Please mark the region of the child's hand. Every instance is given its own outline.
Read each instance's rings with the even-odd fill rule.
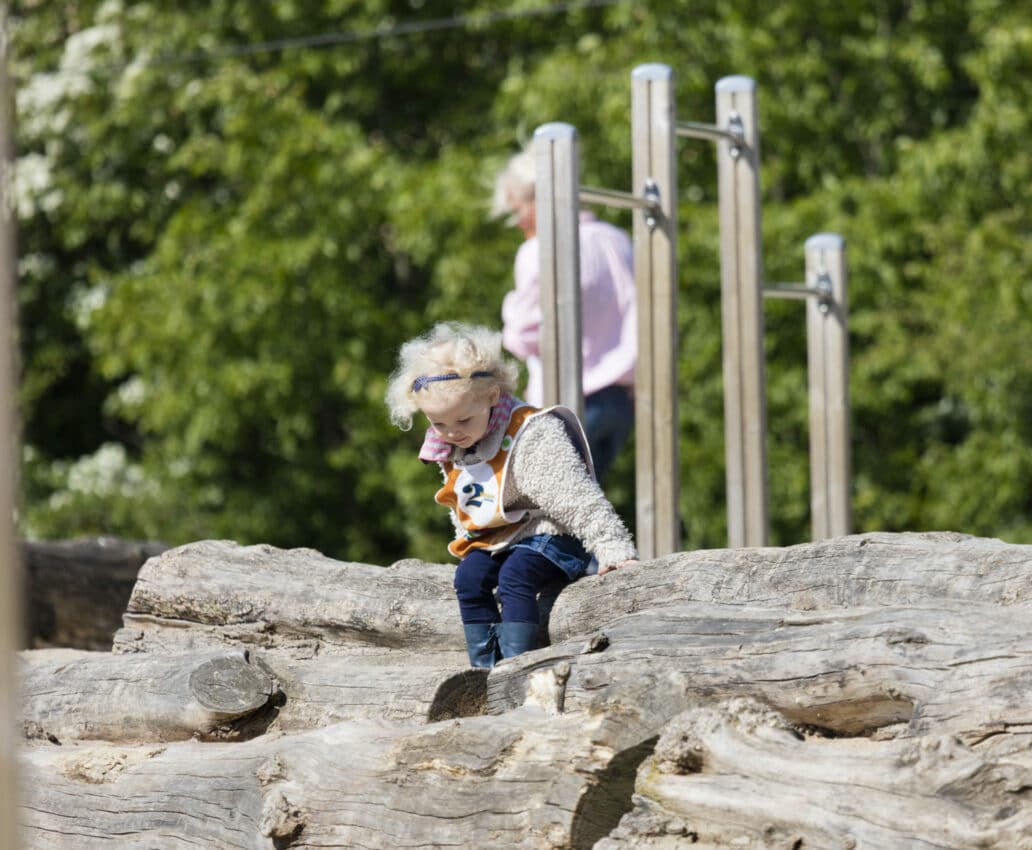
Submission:
[[[639,563],[637,559],[629,559],[618,563],[606,565],[599,568],[598,574],[603,575],[611,571],[633,565]]]

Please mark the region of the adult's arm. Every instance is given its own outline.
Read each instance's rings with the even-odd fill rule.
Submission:
[[[633,264],[633,250],[631,240],[624,231],[610,224],[590,219],[581,223],[581,245],[582,328],[585,339],[585,392],[592,392],[609,385],[632,383],[638,354],[636,292]]]
[[[539,278],[539,261],[538,240],[534,238],[523,243],[517,253],[514,266],[515,288],[506,295],[502,303],[503,335],[503,346],[520,359],[539,354],[539,341],[541,321]]]

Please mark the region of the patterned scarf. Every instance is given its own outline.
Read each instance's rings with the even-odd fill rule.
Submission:
[[[422,460],[428,462],[443,462],[449,460],[454,446],[442,439],[432,427],[427,429],[423,443],[418,456]],[[504,428],[508,424],[513,410],[523,402],[506,392],[500,398],[497,404],[493,407],[486,432],[481,441],[499,428]]]

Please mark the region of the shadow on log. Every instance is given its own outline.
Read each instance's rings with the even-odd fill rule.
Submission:
[[[22,541],[20,547],[29,599],[28,645],[33,648],[59,647],[103,651],[111,650],[113,636],[122,624],[122,618],[140,569],[149,558],[169,548],[162,543],[126,540],[110,537],[98,537],[63,541]]]

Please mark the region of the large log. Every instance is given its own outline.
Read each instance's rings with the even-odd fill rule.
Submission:
[[[242,547],[228,541],[206,541],[173,549],[148,562],[141,571],[113,648],[115,652],[179,652],[221,645],[290,649],[300,656],[344,652],[358,646],[461,649],[464,645],[452,586],[453,567],[410,560],[384,567],[336,561],[310,549],[282,550],[267,546]],[[784,548],[710,550],[675,554],[603,576],[584,578],[562,591],[550,612],[549,633],[553,642],[581,636],[621,615],[695,600],[802,610],[883,605],[906,606],[939,599],[966,599],[1003,605],[1032,600],[1032,548],[946,532],[918,534],[870,533]]]
[[[663,732],[652,755],[639,768],[634,809],[610,835],[596,844],[596,850],[672,850],[686,846],[713,847],[848,850],[873,847],[888,850],[1029,850],[1032,846],[1032,750],[1025,746],[1004,759],[992,758],[948,736],[936,735],[901,741],[836,740],[803,735],[781,716],[752,701],[739,699],[721,705],[690,710],[674,718]]]
[[[117,656],[107,653],[36,650],[21,652],[21,727],[26,737],[54,740],[103,740],[116,743],[184,740],[192,737],[235,740],[269,732],[301,731],[349,720],[425,721],[485,713],[487,671],[469,671],[465,652],[416,652],[386,649],[299,660],[287,652],[221,649],[170,655],[148,654]],[[219,690],[207,695],[200,689],[217,684]]]
[[[166,552],[143,568],[113,654],[67,657],[38,684],[40,735],[27,742],[23,755],[30,777],[22,807],[32,850],[80,849],[111,842],[142,848],[433,847],[586,848],[606,839],[616,848],[741,846],[803,850],[842,835],[861,846],[909,847],[1008,846],[1000,836],[1025,825],[1029,807],[1030,639],[1032,548],[942,534],[858,536],[792,548],[684,553],[575,583],[562,592],[551,611],[553,646],[505,661],[489,672],[467,670],[449,567],[408,561],[387,568],[333,561],[315,552],[209,541]],[[153,681],[182,680],[186,661],[243,654],[272,681],[277,699],[223,724],[197,723],[194,740],[169,743],[150,724],[158,712],[124,698],[105,736],[132,735],[139,742],[100,744],[75,737],[87,713],[115,714],[103,701],[46,705],[46,679],[69,693],[119,676],[117,665],[134,664],[141,692]],[[704,709],[744,696],[763,704],[739,715],[777,710],[783,719],[760,724],[790,732],[801,768],[763,736],[753,747],[711,720],[696,724],[718,752],[747,753],[719,770],[679,774],[643,766],[663,730],[691,705]],[[816,799],[851,784],[835,779],[831,754],[846,766],[850,752],[872,753],[869,806],[926,777],[907,759],[926,748],[947,754],[927,790],[910,789],[872,833],[851,822],[867,814],[829,805],[824,821],[803,807],[793,820],[795,770]],[[952,825],[945,832],[910,814],[925,794]],[[667,764],[693,764],[663,744],[658,751]],[[45,733],[60,721],[70,728],[59,747]],[[96,659],[112,665],[106,677],[88,671]],[[828,753],[826,773],[805,774]],[[761,820],[783,802],[788,815]]]
[[[980,601],[1004,606],[1032,599],[1032,548],[948,532],[899,534],[870,533],[781,548],[749,548],[676,553],[631,568],[576,582],[560,595],[551,612],[550,633],[553,642],[581,635],[623,614],[691,601],[703,601],[802,610],[875,606],[909,606],[940,599]]]
[[[31,652],[22,654],[19,720],[25,737],[60,742],[89,739],[125,742],[163,742],[207,736],[231,735],[240,720],[264,708],[277,693],[272,674],[260,664],[254,664],[246,651],[236,650],[176,656],[144,657],[122,657],[99,653],[34,661]]]
[[[245,743],[33,748],[24,757],[32,792],[25,819],[27,841],[34,850],[99,847],[116,835],[128,846],[159,850],[200,845],[219,848],[314,847],[417,848],[462,847],[638,850],[686,846],[768,848],[1026,848],[1032,813],[1027,800],[1032,783],[1032,752],[1024,745],[1001,758],[940,735],[888,742],[808,736],[769,709],[745,699],[677,714],[663,731],[654,753],[628,693],[616,706],[599,701],[592,710],[555,714],[535,704],[495,717],[470,718],[418,728],[367,722],[341,724],[293,736],[267,736]]]
[[[593,638],[571,640],[520,656],[493,669],[488,679],[488,711],[501,714],[522,703],[536,673],[565,663],[570,671],[563,698],[567,708],[579,709],[610,689],[648,682],[655,691],[680,693],[682,702],[750,695],[762,700],[792,720],[837,735],[913,735],[952,732],[973,743],[996,733],[1032,733],[1032,658],[1029,631],[1032,607],[1024,604],[1007,607],[945,600],[919,608],[829,609],[816,614],[705,603],[685,603],[615,618]]]
[[[64,541],[21,541],[20,548],[25,570],[29,601],[28,646],[35,648],[65,647],[89,650],[110,650],[139,571],[146,560],[168,548],[164,543],[128,540],[105,536]]]
[[[633,737],[622,737],[620,724],[576,714],[556,716],[530,705],[499,718],[478,717],[413,727],[364,722],[344,723],[292,736],[267,736],[237,744],[188,742],[161,746],[113,747],[35,747],[23,756],[30,789],[23,808],[26,841],[33,850],[108,848],[116,835],[121,846],[160,850],[199,846],[225,849],[346,847],[391,850],[398,848],[588,848],[613,828],[629,808],[635,768],[647,754]],[[620,794],[596,792],[617,785]]]
[[[123,628],[114,636],[114,653],[150,652],[173,653],[224,645],[291,650],[300,657],[346,652],[355,647],[464,649],[465,644],[452,584],[454,567],[405,560],[387,568],[335,560],[309,549],[284,550],[265,545],[243,547],[228,541],[205,541],[172,549],[149,561],[141,570],[127,607]]]

